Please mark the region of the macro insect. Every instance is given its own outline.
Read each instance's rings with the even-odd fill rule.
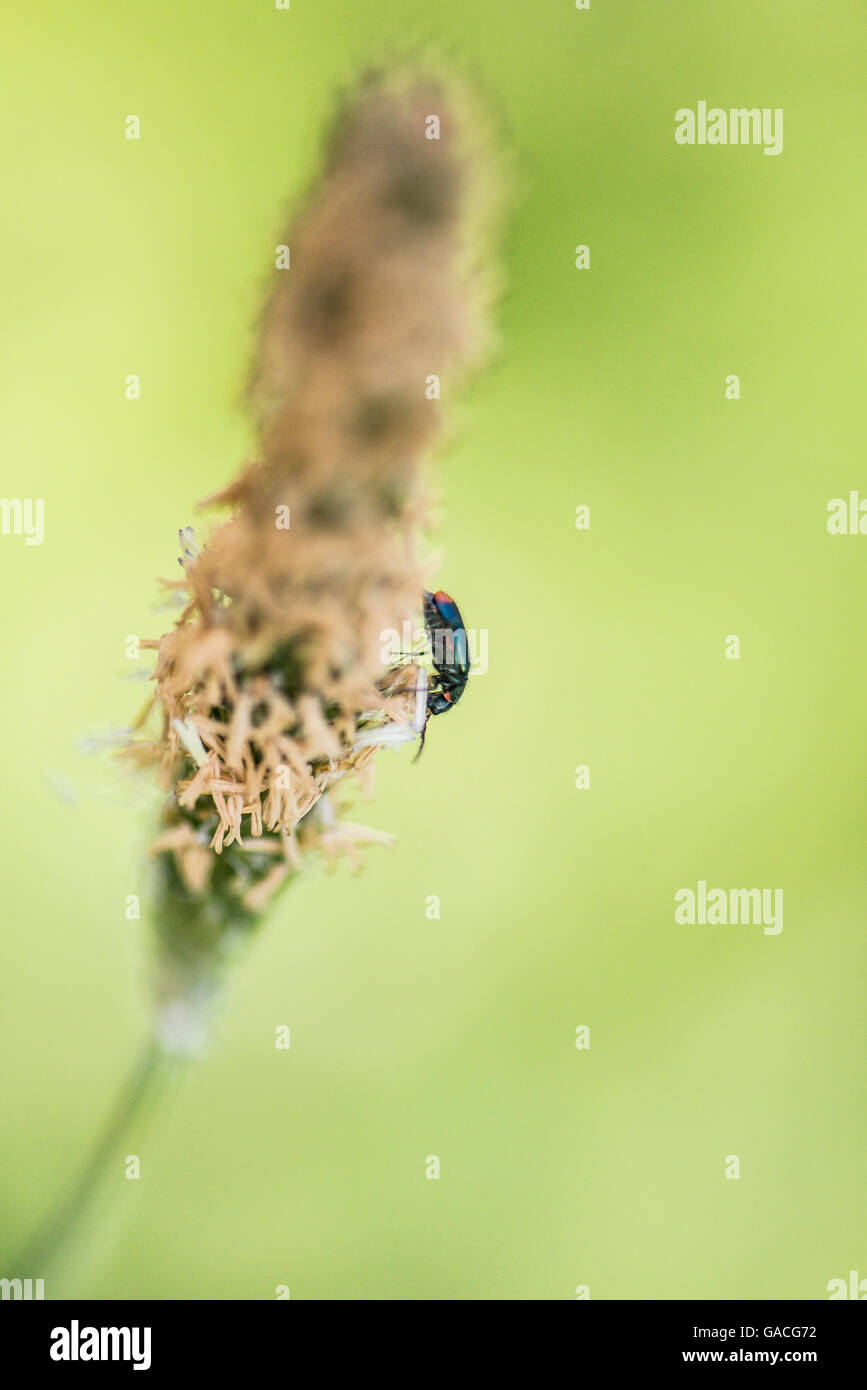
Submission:
[[[430,643],[433,672],[430,677],[425,667],[418,667],[418,684],[413,688],[416,698],[412,720],[393,722],[363,730],[355,743],[355,749],[372,745],[398,747],[405,742],[421,739],[415,762],[423,750],[429,719],[453,708],[465,690],[470,672],[470,664],[467,635],[461,614],[453,598],[444,591],[423,591],[423,612],[425,629]]]
[[[430,639],[434,677],[427,691],[426,712],[417,758],[422,754],[428,721],[431,716],[444,713],[453,708],[465,690],[469,676],[470,665],[466,630],[459,610],[453,598],[443,591],[431,592],[423,591],[423,610],[425,627]]]

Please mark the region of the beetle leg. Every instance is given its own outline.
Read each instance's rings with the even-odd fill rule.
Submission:
[[[411,760],[414,765],[419,759],[423,750],[425,742],[427,725],[429,719],[429,715],[427,715],[424,722],[424,725],[421,731],[419,747],[415,757]]]

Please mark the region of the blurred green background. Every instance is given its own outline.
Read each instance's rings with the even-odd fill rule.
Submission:
[[[139,1183],[115,1176],[123,1230],[103,1256],[46,1289],[49,1296],[269,1299],[285,1283],[295,1299],[569,1299],[585,1284],[592,1298],[825,1298],[827,1281],[867,1267],[860,1213],[863,1082],[859,1017],[863,880],[863,538],[826,533],[826,502],[867,484],[863,466],[865,14],[849,3],[605,3],[537,2],[293,0],[291,12],[243,0],[119,7],[101,0],[82,9],[35,3],[6,18],[2,364],[3,496],[45,497],[45,544],[0,536],[3,595],[3,1014],[0,1266],[75,1174],[147,1027],[147,923],[124,920],[126,895],[143,893],[153,803],[146,787],[75,751],[80,735],[127,722],[147,693],[124,658],[126,635],[159,636],[156,576],[175,570],[176,528],[240,466],[252,438],[239,401],[259,305],[286,208],[311,179],[336,92],[371,62],[432,47],[474,81],[513,164],[516,199],[498,250],[508,274],[497,359],[462,398],[457,439],[440,459],[442,569],[430,579],[457,595],[469,627],[488,629],[489,665],[451,719],[433,724],[423,760],[381,755],[377,801],[355,817],[401,835],[395,850],[370,850],[362,877],[313,871],[286,895],[242,965],[213,1050],[174,1091],[151,1130],[127,1143],[143,1162]],[[698,103],[785,108],[785,151],[676,146],[673,112]],[[703,878],[713,885],[783,887],[785,928],[675,926],[674,892]],[[124,400],[127,374],[141,375],[142,400]],[[740,635],[741,661],[723,659],[727,634]],[[590,244],[590,270],[574,269],[576,244]],[[724,399],[727,374],[741,376],[741,400]],[[291,1051],[275,1050],[276,1025],[291,1027]],[[575,530],[576,505],[591,506],[591,530]],[[425,919],[426,895],[441,895],[441,920]],[[129,113],[143,122],[140,142],[123,138]],[[590,766],[591,789],[575,790],[576,765]],[[724,1179],[729,1154],[741,1158],[741,1180]]]

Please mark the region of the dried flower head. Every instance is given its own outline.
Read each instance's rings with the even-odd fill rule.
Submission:
[[[346,104],[333,133],[323,174],[286,238],[291,268],[278,271],[265,308],[250,395],[259,437],[258,457],[234,484],[208,501],[234,510],[200,549],[189,527],[180,534],[183,608],[175,627],[159,641],[153,707],[160,727],[149,740],[142,734],[127,751],[143,763],[155,763],[169,795],[154,852],[160,879],[160,1027],[168,1044],[188,1039],[190,1014],[211,992],[226,954],[312,850],[357,865],[361,846],[389,838],[340,819],[349,778],[370,790],[377,747],[414,739],[424,715],[425,670],[415,662],[389,670],[383,661],[383,635],[417,618],[424,582],[420,536],[428,511],[419,464],[442,428],[438,394],[425,388],[476,357],[482,344],[479,281],[467,258],[475,175],[461,140],[454,103],[438,83],[411,77],[367,80]]]

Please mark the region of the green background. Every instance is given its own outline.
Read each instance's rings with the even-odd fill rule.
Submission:
[[[287,894],[240,966],[215,1045],[126,1149],[142,1157],[139,1183],[112,1169],[118,1236],[47,1289],[48,1296],[270,1299],[282,1283],[299,1299],[571,1299],[582,1283],[594,1298],[825,1298],[827,1281],[867,1267],[859,1226],[863,1087],[859,1017],[863,880],[863,538],[826,533],[826,502],[867,484],[863,466],[865,14],[849,3],[604,3],[391,0],[293,0],[291,12],[243,0],[120,6],[102,1],[79,8],[34,3],[6,19],[8,76],[0,96],[6,150],[1,353],[2,495],[46,498],[45,544],[0,536],[2,593],[4,1126],[0,1266],[75,1174],[147,1027],[147,786],[75,751],[79,735],[129,721],[148,688],[130,680],[126,635],[159,636],[156,576],[175,570],[176,528],[241,465],[252,437],[240,403],[257,313],[287,206],[309,183],[336,92],[372,61],[432,47],[474,81],[511,161],[514,204],[491,256],[506,263],[497,357],[456,408],[457,439],[439,460],[442,568],[430,580],[457,594],[469,627],[488,629],[489,663],[451,719],[432,724],[423,761],[382,754],[377,799],[354,818],[400,833],[395,850],[370,850],[362,877],[313,871]],[[698,103],[785,108],[784,153],[675,145],[674,111]],[[785,928],[675,926],[673,893],[704,878],[712,885],[785,889]],[[145,894],[141,923],[124,918],[129,893]],[[141,375],[142,400],[124,400],[126,374]],[[590,271],[574,269],[575,244],[591,245]],[[741,661],[723,659],[727,634],[741,637]],[[140,142],[123,138],[128,113],[142,118]],[[291,1051],[275,1050],[276,1025],[291,1026]],[[577,504],[591,506],[590,532],[574,529]],[[724,399],[727,374],[741,376],[742,399]],[[575,790],[575,765],[590,765],[591,789]],[[425,898],[441,895],[441,920],[425,920]],[[590,1051],[574,1048],[579,1024],[591,1027]],[[729,1154],[741,1158],[740,1181],[723,1176]],[[424,1178],[429,1154],[440,1157],[440,1181]],[[57,795],[59,778],[77,789],[76,805]]]

